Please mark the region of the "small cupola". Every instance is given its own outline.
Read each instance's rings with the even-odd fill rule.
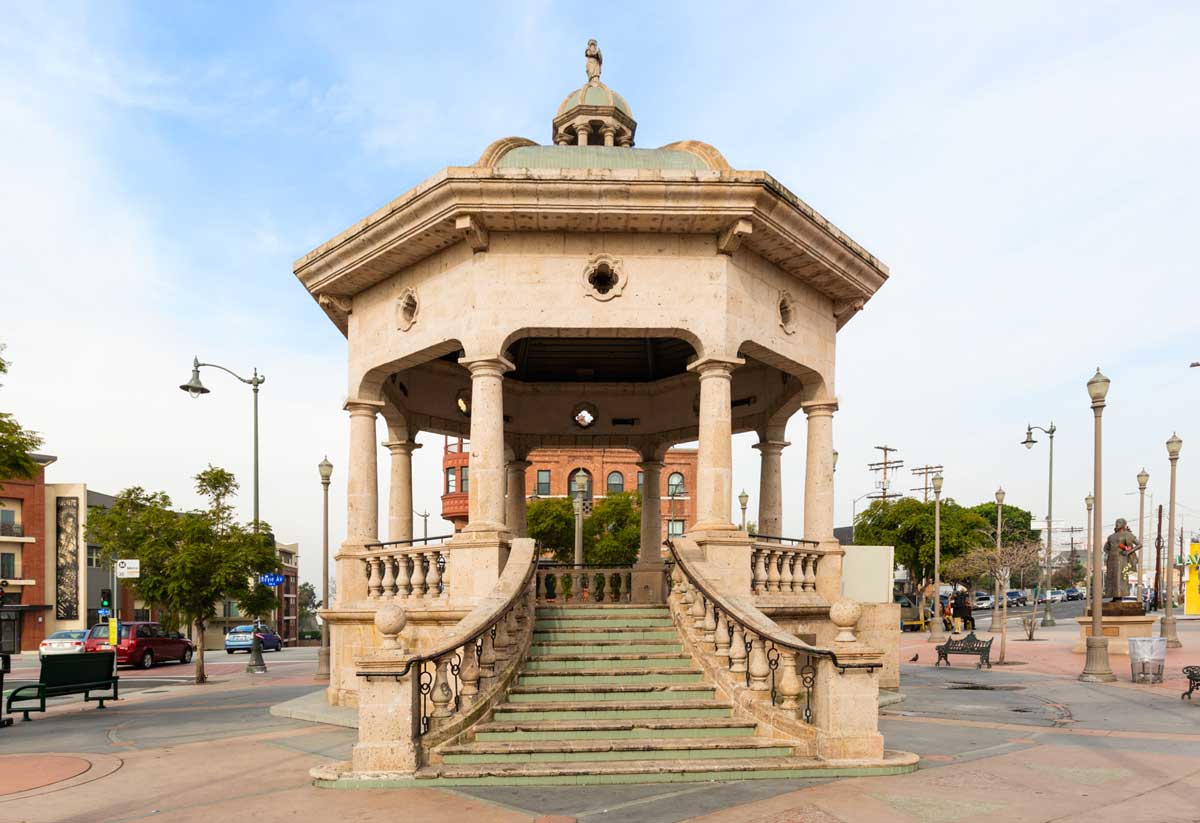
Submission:
[[[561,104],[553,121],[553,140],[556,145],[579,145],[632,147],[637,124],[633,118],[629,106],[622,96],[600,81],[603,57],[595,39],[589,41],[585,51],[587,83],[567,96]]]

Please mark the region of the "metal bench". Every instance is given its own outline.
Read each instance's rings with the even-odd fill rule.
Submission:
[[[1200,688],[1200,666],[1188,666],[1183,668],[1183,673],[1187,678],[1189,682],[1188,690],[1181,695],[1181,699],[1186,698],[1190,700],[1193,692]]]
[[[935,667],[939,666],[944,661],[950,667],[949,654],[955,654],[973,655],[979,657],[976,669],[981,669],[985,664],[989,669],[993,667],[990,662],[990,651],[994,638],[986,641],[979,640],[972,631],[964,638],[957,640],[952,639],[935,647],[939,658],[935,663]]]
[[[118,699],[118,677],[113,674],[115,651],[46,656],[42,662],[38,683],[19,687],[13,690],[7,700],[7,712],[12,714],[15,703],[36,704],[28,706],[19,706],[14,709],[22,712],[24,721],[30,721],[29,711],[46,711],[46,698],[78,694],[83,694],[85,701],[97,701],[101,710],[105,708],[104,701]],[[107,694],[93,696],[91,692],[112,692]]]

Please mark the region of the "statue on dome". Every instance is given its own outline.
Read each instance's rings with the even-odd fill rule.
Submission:
[[[587,59],[586,70],[589,84],[596,84],[600,82],[599,78],[601,73],[603,60],[601,51],[598,47],[596,39],[589,39],[585,54]]]

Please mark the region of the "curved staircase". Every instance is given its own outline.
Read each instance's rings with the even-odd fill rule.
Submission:
[[[487,721],[475,725],[458,738],[435,748],[415,778],[457,785],[632,783],[885,774],[909,770],[903,765],[840,769],[812,756],[810,742],[771,738],[755,720],[740,715],[689,655],[666,605],[583,604],[582,606],[537,606],[532,645],[519,675]]]

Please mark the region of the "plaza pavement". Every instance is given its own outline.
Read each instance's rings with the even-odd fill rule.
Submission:
[[[0,821],[171,821],[274,820],[569,821],[736,821],[740,823],[817,823],[870,821],[947,823],[987,817],[1009,821],[1146,821],[1150,823],[1200,820],[1200,705],[1179,700],[1181,685],[1144,686],[1131,684],[1126,657],[1112,658],[1119,683],[1097,686],[1076,681],[1084,656],[1071,654],[1078,624],[1065,620],[1033,642],[1018,641],[1020,627],[1011,627],[1008,665],[981,672],[960,658],[951,669],[934,669],[934,649],[922,635],[905,635],[902,670],[904,700],[886,709],[881,725],[890,746],[922,754],[921,769],[913,775],[837,780],[766,780],[741,783],[571,787],[493,787],[473,789],[323,790],[310,786],[307,770],[316,764],[348,758],[354,729],[275,716],[270,707],[314,693],[314,649],[291,650],[266,658],[271,671],[263,677],[243,673],[244,659],[214,661],[215,676],[208,686],[166,685],[135,692],[102,712],[73,700],[58,701],[47,714],[0,731]],[[1180,622],[1184,649],[1169,653],[1168,672],[1200,660],[1200,623]]]

